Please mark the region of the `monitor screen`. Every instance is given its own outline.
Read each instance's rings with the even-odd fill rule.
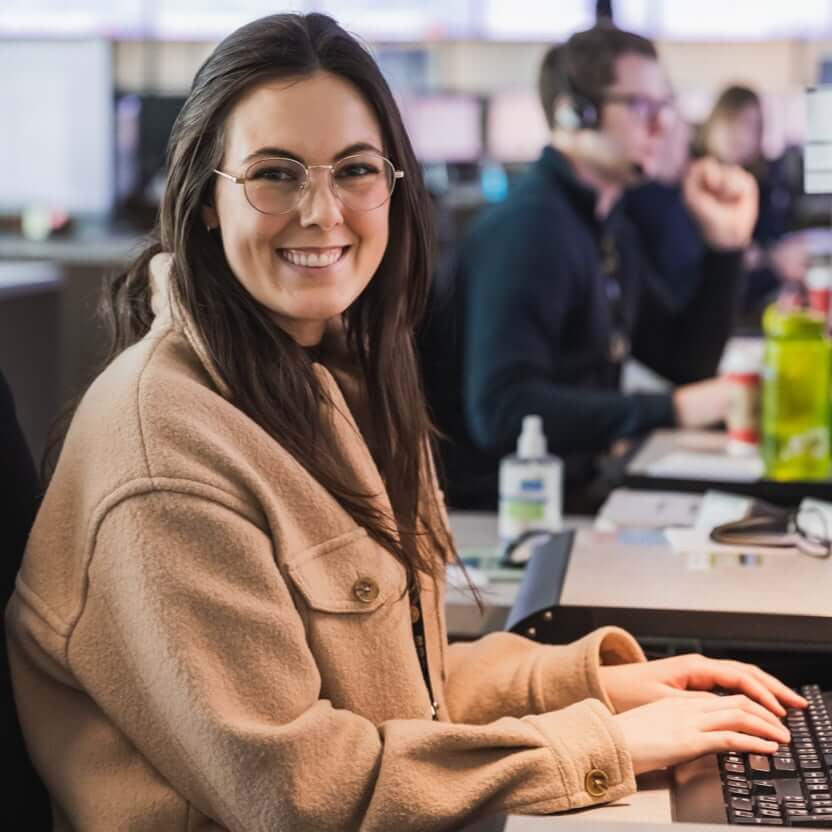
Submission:
[[[153,10],[148,14],[149,28],[154,37],[164,40],[207,41],[219,41],[241,26],[261,17],[281,11],[309,12],[313,10],[311,0],[289,0],[285,3],[276,3],[265,0],[191,0],[165,0],[147,5]]]
[[[0,213],[16,213],[28,205],[61,208],[75,214],[105,214],[111,209],[114,189],[114,103],[110,44],[102,40],[35,41],[0,41],[0,66],[15,68],[12,72],[0,72],[0,111],[3,115],[3,126],[0,132],[0,157],[3,161],[3,183],[0,189]]]
[[[346,29],[365,39],[380,42],[419,41],[470,37],[472,32],[471,0],[371,0],[311,0],[311,6],[333,17]]]
[[[58,0],[4,0],[0,5],[0,37],[25,37],[29,38],[70,36],[137,37],[144,34],[143,19],[146,4],[145,0]]]
[[[481,106],[478,98],[467,95],[433,95],[429,96],[405,96],[398,99],[404,122],[418,159],[423,162],[470,162],[478,160],[482,154],[481,119]]]
[[[483,38],[495,40],[546,41],[563,39],[575,32],[593,27],[595,20],[595,0],[509,0],[483,0],[481,25]]]
[[[550,139],[550,133],[544,117],[541,105],[536,94],[529,90],[499,92],[489,99],[486,122],[487,151],[489,156],[497,161],[509,163],[530,161],[536,159]]]
[[[820,37],[829,32],[832,21],[832,10],[827,0],[793,0],[789,3],[782,0],[733,0],[727,3],[722,0],[697,0],[697,3],[667,2],[661,4],[658,35],[666,38],[700,40],[751,40],[769,38]]]

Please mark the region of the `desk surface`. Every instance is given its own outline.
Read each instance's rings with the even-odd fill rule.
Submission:
[[[63,278],[60,270],[54,263],[42,261],[0,261],[0,300],[29,296],[57,290],[62,286]]]
[[[652,475],[648,470],[651,465],[669,454],[678,451],[685,451],[722,454],[726,454],[727,438],[724,433],[709,431],[679,430],[657,430],[647,438],[626,466],[623,485],[627,487],[655,490],[698,492],[715,489],[756,497],[782,505],[796,506],[804,497],[809,496],[832,501],[832,480],[780,482],[764,478],[752,482],[710,479],[712,480]]]
[[[504,832],[587,832],[597,829],[621,830],[621,824],[639,823],[639,829],[662,828],[671,823],[670,775],[666,772],[655,772],[638,778],[638,791],[629,797],[610,804],[605,804],[591,809],[541,817],[523,816],[509,816]],[[720,828],[708,825],[702,829]],[[685,830],[694,828],[685,824]]]
[[[556,625],[563,638],[571,638],[602,624],[619,624],[643,638],[709,640],[737,644],[775,645],[783,649],[829,649],[832,644],[832,614],[828,589],[832,582],[832,560],[819,560],[793,551],[749,557],[736,555],[675,553],[656,533],[634,541],[631,532],[607,533],[585,528],[578,530],[560,585],[547,588],[551,600],[544,606],[558,607]],[[449,581],[446,605],[448,632],[452,637],[469,638],[504,628],[507,617],[518,595],[523,574],[521,569],[513,580],[496,579],[479,588],[485,608],[482,616],[468,590]],[[461,553],[470,551],[471,541],[486,538],[497,522],[492,515],[451,515]]]
[[[20,235],[7,232],[0,233],[0,259],[17,260],[48,260],[70,265],[123,265],[137,254],[144,236],[137,231],[119,230],[105,223],[88,222],[80,224],[70,233],[49,238],[42,241],[30,240]]]

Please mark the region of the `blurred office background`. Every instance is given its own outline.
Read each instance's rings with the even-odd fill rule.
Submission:
[[[611,12],[617,25],[654,38],[675,90],[681,114],[694,125],[702,121],[721,89],[732,83],[748,84],[760,93],[764,106],[766,155],[789,158],[798,189],[806,119],[805,87],[832,81],[832,0],[611,0],[418,0],[294,0],[287,7],[251,0],[230,3],[206,0],[4,0],[0,12],[0,363],[17,394],[22,423],[36,455],[42,451],[48,426],[60,403],[78,391],[96,368],[103,346],[93,312],[102,277],[121,267],[153,222],[164,180],[164,153],[170,129],[196,70],[216,43],[241,23],[280,10],[325,11],[369,43],[395,91],[436,205],[441,256],[447,256],[472,215],[485,204],[500,200],[549,138],[535,90],[538,67],[545,48]],[[826,195],[799,196],[794,227],[828,229],[832,204]]]

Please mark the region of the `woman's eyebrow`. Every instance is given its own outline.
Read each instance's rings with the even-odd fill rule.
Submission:
[[[260,148],[247,155],[240,164],[245,165],[257,159],[261,158],[280,157],[292,159],[301,163],[305,164],[305,160],[297,154],[284,148],[270,146]],[[348,156],[365,151],[371,151],[382,154],[381,150],[372,144],[367,142],[357,142],[346,147],[337,153],[332,159],[336,161]]]

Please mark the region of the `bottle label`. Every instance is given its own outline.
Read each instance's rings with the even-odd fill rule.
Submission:
[[[499,536],[503,543],[510,542],[528,530],[540,530],[555,531],[561,528],[561,467],[559,463],[538,465],[520,464],[501,467],[499,511]]]
[[[786,461],[802,458],[821,460],[827,458],[830,452],[829,443],[829,430],[825,427],[819,427],[797,434],[788,437],[782,447],[780,453],[781,460]]]
[[[759,443],[759,434],[761,403],[759,374],[745,374],[743,375],[727,375],[731,383],[726,420],[729,438],[741,443],[754,444]]]

